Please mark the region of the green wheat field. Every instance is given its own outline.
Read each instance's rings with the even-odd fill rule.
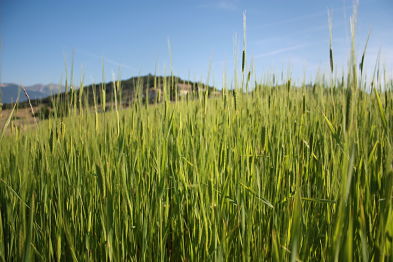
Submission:
[[[82,87],[58,99],[52,116],[25,131],[12,127],[12,114],[17,108],[16,104],[0,133],[0,261],[11,261],[283,261],[393,261],[393,86],[381,77],[379,69],[366,80],[352,47],[348,72],[342,76],[335,71],[332,51],[330,52],[331,74],[321,76],[313,85],[295,85],[289,78],[278,84],[273,75],[254,83],[249,78],[255,74],[248,66],[244,48],[242,63],[233,89],[226,85],[218,95],[210,96],[208,90],[195,92],[186,98],[170,97],[171,77],[163,84],[162,101],[150,104],[139,95],[127,108],[121,104],[121,82],[114,82],[111,110],[107,110],[109,104],[88,101]]]

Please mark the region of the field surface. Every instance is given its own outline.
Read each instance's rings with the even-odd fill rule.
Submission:
[[[279,86],[259,86],[252,92],[223,90],[220,97],[209,98],[203,93],[194,99],[148,105],[136,100],[128,109],[114,108],[111,112],[100,113],[96,110],[72,108],[68,117],[55,116],[25,131],[12,127],[12,121],[3,128],[0,145],[0,260],[78,260],[153,261],[162,260],[185,261],[284,261],[289,259],[307,261],[380,261],[393,259],[392,162],[393,97],[391,92],[368,92],[337,86],[292,87],[289,83]]]

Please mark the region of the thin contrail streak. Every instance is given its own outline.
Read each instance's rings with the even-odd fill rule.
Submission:
[[[124,68],[131,70],[136,70],[136,69],[128,65],[121,63],[118,62],[112,59],[106,58],[104,56],[100,56],[84,50],[78,49],[76,49],[77,52],[84,55],[100,59],[103,59],[105,63],[106,62],[110,64]]]
[[[326,15],[326,11],[321,11],[311,14],[309,14],[301,16],[294,17],[287,19],[282,20],[270,23],[263,24],[259,26],[256,27],[256,29],[260,29],[269,27],[274,26],[286,24],[304,20],[310,18],[316,17],[320,17]],[[344,9],[345,11],[346,7],[347,6],[345,6],[341,8],[331,9],[333,11],[341,10]]]
[[[289,47],[277,49],[275,50],[260,54],[259,54],[253,57],[256,59],[264,57],[271,56],[283,53],[290,51],[297,50],[305,47],[309,45],[307,44],[300,44],[302,45],[297,45]]]

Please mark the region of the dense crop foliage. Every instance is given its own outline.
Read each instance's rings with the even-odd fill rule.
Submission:
[[[22,260],[143,261],[287,261],[393,261],[393,92],[386,79],[381,78],[379,69],[369,84],[363,74],[364,50],[358,75],[354,48],[355,22],[351,20],[352,46],[348,76],[339,81],[335,79],[333,52],[330,41],[330,63],[331,75],[311,86],[294,87],[290,79],[279,85],[274,80],[269,83],[255,83],[249,92],[251,71],[246,62],[245,35],[242,56],[242,76],[239,84],[235,73],[234,90],[224,89],[218,97],[208,98],[208,91],[198,90],[198,95],[179,100],[172,95],[170,83],[163,83],[163,102],[149,105],[140,88],[130,108],[121,109],[121,82],[114,83],[111,104],[106,106],[106,90],[101,88],[103,104],[96,103],[92,106],[81,89],[59,99],[49,119],[38,124],[27,133],[13,128],[11,115],[0,135],[0,261]],[[107,113],[107,106],[113,109]]]
[[[251,93],[224,90],[221,97],[209,99],[202,94],[196,100],[169,102],[148,106],[136,101],[131,108],[98,114],[87,109],[69,118],[53,118],[41,123],[27,134],[16,131],[1,137],[0,164],[0,258],[5,261],[26,259],[45,260],[174,260],[191,261],[228,260],[286,260],[290,258],[305,260],[389,260],[393,259],[392,160],[393,97],[391,92],[364,92],[347,88],[316,85],[312,88],[293,88],[289,83],[285,86],[260,86]]]

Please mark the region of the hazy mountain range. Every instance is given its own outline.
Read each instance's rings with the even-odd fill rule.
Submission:
[[[0,86],[0,101],[4,104],[15,102],[19,96],[19,101],[22,102],[28,100],[24,93],[22,88],[18,85],[13,83],[2,83]],[[37,84],[29,86],[25,86],[27,92],[31,100],[32,99],[39,99],[44,98],[57,93],[63,89],[60,85],[54,84],[46,84],[48,85],[40,84]]]

